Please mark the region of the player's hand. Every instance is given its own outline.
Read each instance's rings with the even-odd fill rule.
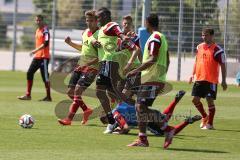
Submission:
[[[31,51],[29,55],[31,58],[34,54],[33,50],[32,53]]]
[[[224,91],[227,90],[227,85],[226,81],[222,81],[221,85]]]
[[[68,37],[66,38],[65,39],[65,43],[70,44],[71,43],[71,39],[72,38]]]
[[[132,31],[129,31],[126,35],[129,37],[135,37],[136,35],[136,33]]]
[[[193,82],[194,78],[193,74],[189,79],[189,84],[191,84]]]
[[[135,69],[131,71],[127,74],[127,78],[128,77],[138,74],[139,71],[136,69]]]
[[[79,70],[80,72],[83,67],[83,66],[78,65],[80,66],[78,66],[73,70],[79,72]]]
[[[101,47],[101,43],[100,42],[96,40],[93,40],[91,41],[92,45],[96,48],[100,48]]]

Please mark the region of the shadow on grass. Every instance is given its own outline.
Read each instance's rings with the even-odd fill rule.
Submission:
[[[181,148],[169,148],[166,150],[175,151],[180,151],[191,152],[195,152],[210,153],[228,153],[230,152],[222,151],[211,150],[203,149],[191,149],[183,148],[185,149]]]
[[[240,130],[234,130],[222,129],[215,129],[215,131],[219,131],[230,132],[240,132]]]
[[[192,138],[190,137],[195,138],[203,138],[206,136],[199,136],[185,135],[177,135],[175,136],[174,137],[174,138],[179,139]],[[148,137],[164,137],[164,135],[158,135],[148,134]],[[129,133],[126,135],[134,136],[138,136],[138,133]]]

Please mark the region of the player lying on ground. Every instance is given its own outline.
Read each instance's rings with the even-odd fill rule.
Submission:
[[[122,105],[120,104],[112,111],[115,119],[116,119],[116,123],[110,128],[107,129],[112,131],[107,133],[126,134],[130,131],[131,126],[132,127],[138,126],[137,125],[137,118],[136,111],[135,107],[127,105]],[[162,120],[165,121],[165,125],[167,125],[167,123],[172,116],[173,113],[176,106],[181,99],[184,95],[186,91],[179,91],[176,95],[174,99],[170,104],[163,112],[164,113],[160,115],[163,117]],[[174,125],[175,130],[174,135],[178,134],[178,133],[188,125],[193,123],[196,121],[201,120],[202,116],[196,115],[192,117],[187,117],[183,122],[175,126]],[[147,126],[147,129],[154,134],[158,136],[160,136],[164,135],[164,130],[161,129],[157,124],[153,122],[149,122]],[[107,123],[107,119],[105,115],[99,119],[104,123]],[[158,112],[157,110],[154,111]]]

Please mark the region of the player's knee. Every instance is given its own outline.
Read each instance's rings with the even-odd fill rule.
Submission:
[[[199,99],[195,98],[193,98],[192,101],[193,104],[195,105],[199,103],[201,101]]]
[[[74,93],[74,89],[73,88],[69,88],[67,91],[67,95],[71,98],[75,95],[73,95]]]
[[[27,74],[27,79],[29,80],[33,80],[33,78],[34,74],[32,72],[28,71]]]
[[[96,92],[96,96],[100,99],[104,99],[106,97],[106,93],[104,91],[98,90]]]

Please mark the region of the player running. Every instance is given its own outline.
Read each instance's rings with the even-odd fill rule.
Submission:
[[[133,53],[129,63],[131,64],[134,59],[137,55],[137,52],[140,52],[140,50],[135,44],[130,41],[128,37],[124,35],[117,23],[111,21],[111,13],[108,9],[103,7],[97,11],[98,22],[101,27],[99,31],[98,40],[93,42],[95,46],[98,46],[98,54],[100,65],[99,74],[97,77],[96,86],[97,84],[97,96],[101,104],[110,124],[114,124],[115,120],[111,112],[110,99],[120,99],[121,93],[118,92],[117,88],[117,84],[124,76],[123,71],[129,69],[130,65],[126,67],[128,61],[124,52],[117,52],[117,44],[118,38],[124,41],[125,47]]]
[[[70,107],[70,110],[67,117],[63,119],[59,119],[58,122],[63,125],[71,125],[71,122],[79,107],[81,107],[83,111],[83,118],[81,124],[86,124],[90,115],[92,114],[93,110],[86,105],[83,101],[82,97],[81,96],[84,91],[92,84],[98,72],[99,65],[98,64],[98,58],[97,49],[93,47],[92,43],[91,43],[93,39],[96,39],[98,34],[97,19],[95,12],[96,11],[90,10],[85,13],[86,21],[86,23],[88,27],[83,33],[82,38],[82,45],[77,44],[71,41],[70,37],[66,38],[65,42],[74,48],[82,51],[79,63],[79,66],[77,66],[72,74],[69,84],[68,94],[73,100],[73,102]],[[72,94],[74,91],[74,95]]]
[[[138,120],[139,135],[137,140],[127,146],[135,146],[148,147],[149,145],[146,132],[148,121],[152,122],[157,123],[160,128],[164,131],[165,137],[164,148],[167,148],[172,142],[173,137],[175,132],[175,128],[171,126],[165,125],[163,117],[161,113],[156,111],[149,108],[151,106],[158,95],[164,89],[166,80],[166,75],[169,63],[168,46],[166,38],[163,34],[157,31],[159,22],[158,15],[154,14],[150,14],[146,19],[146,27],[148,31],[151,35],[147,41],[144,48],[143,61],[141,65],[137,68],[133,70],[128,73],[129,76],[135,75],[141,72],[141,79],[142,83],[138,90],[136,107]]]

